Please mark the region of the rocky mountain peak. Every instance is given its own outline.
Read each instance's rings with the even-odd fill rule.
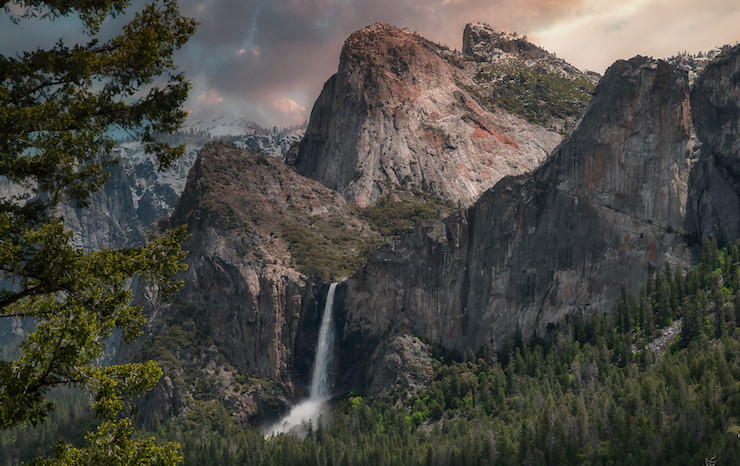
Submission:
[[[476,77],[479,70],[475,63],[410,31],[382,24],[376,24],[351,34],[341,52],[338,72],[327,81],[313,109],[307,130],[294,162],[298,172],[340,192],[347,199],[361,206],[376,204],[396,186],[410,185],[447,201],[467,206],[503,176],[522,173],[534,169],[561,140],[560,135],[500,107]]]
[[[465,27],[463,34],[463,40],[462,53],[479,62],[489,62],[495,57],[499,57],[504,54],[510,54],[528,60],[545,58],[550,55],[547,51],[529,42],[526,37],[513,33],[498,30],[486,24],[476,23],[468,23]]]
[[[494,62],[498,60],[515,59],[526,63],[534,67],[539,67],[551,72],[555,72],[565,76],[582,76],[595,83],[600,77],[597,73],[580,70],[542,48],[530,42],[526,36],[521,36],[514,32],[509,32],[496,29],[489,25],[477,23],[468,23],[465,27],[463,34],[463,43],[462,52],[465,57],[481,64]]]
[[[346,41],[340,56],[339,73],[348,72],[355,67],[368,68],[383,74],[377,78],[387,78],[402,81],[409,80],[413,83],[420,67],[425,68],[432,77],[442,77],[447,70],[444,61],[439,59],[439,51],[442,47],[430,42],[419,35],[407,29],[402,29],[382,23],[376,23],[350,35]],[[407,96],[405,92],[401,95],[388,95],[394,100],[401,98],[413,98],[414,94]]]

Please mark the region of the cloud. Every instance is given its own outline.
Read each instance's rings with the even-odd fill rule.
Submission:
[[[197,88],[214,89],[232,106],[237,105],[254,113],[248,116],[265,125],[289,116],[272,104],[275,95],[288,95],[301,108],[311,108],[325,81],[336,71],[340,51],[345,38],[354,31],[376,22],[384,22],[418,31],[430,39],[460,49],[463,27],[468,22],[484,21],[509,30],[520,30],[530,23],[568,14],[568,8],[579,5],[583,0],[551,0],[547,1],[521,0],[515,4],[507,0],[321,0],[216,0],[204,6],[203,2],[185,1],[183,11],[196,17],[202,24],[186,50],[178,55],[178,61]]]
[[[621,58],[629,58],[638,54],[664,58],[682,51],[696,53],[729,43],[735,43],[740,37],[737,27],[740,22],[740,5],[734,0],[704,0],[698,7],[694,0],[631,0],[623,2],[608,2],[591,0],[573,16],[563,21],[544,25],[531,32],[529,37],[577,66],[601,72],[615,60]]]
[[[469,22],[485,22],[497,28],[528,35],[531,40],[580,67],[601,72],[615,60],[640,54],[664,57],[682,51],[696,52],[740,40],[740,4],[735,0],[704,0],[699,4],[694,0],[497,0],[208,0],[181,0],[181,12],[200,21],[196,34],[176,55],[176,62],[194,85],[188,105],[198,117],[226,112],[244,115],[265,126],[292,124],[296,114],[283,112],[275,103],[276,96],[284,96],[301,108],[310,109],[327,79],[336,71],[341,47],[347,36],[356,30],[376,22],[383,22],[417,31],[429,39],[457,49],[461,48],[463,26]],[[17,27],[0,14],[0,53],[13,56],[17,51],[51,46],[59,36],[76,41],[81,37],[79,21],[66,18],[51,22],[25,22]],[[131,10],[140,9],[148,0],[133,0]],[[104,29],[114,29],[120,21],[105,24]]]
[[[638,53],[657,56],[667,56],[683,50],[695,52],[740,39],[737,26],[740,22],[740,7],[735,0],[705,0],[699,5],[693,0],[527,0],[210,0],[181,0],[181,11],[201,22],[196,34],[176,56],[176,62],[193,84],[193,91],[187,105],[199,117],[220,112],[243,114],[263,125],[292,124],[298,112],[284,112],[286,101],[275,100],[283,96],[308,113],[326,80],[336,71],[341,47],[347,36],[356,30],[376,22],[383,22],[417,31],[432,40],[460,50],[464,25],[469,22],[485,22],[495,27],[528,35],[530,39],[578,66],[600,72],[617,58],[628,58]],[[40,28],[36,25],[6,28],[0,17],[0,54],[52,44],[55,37],[79,35],[78,22],[65,19],[45,24],[50,28]],[[132,9],[140,8],[148,0],[132,0]]]
[[[198,100],[199,104],[207,106],[211,106],[219,104],[224,101],[223,97],[214,89],[210,89],[203,93],[198,96]]]
[[[275,109],[282,113],[286,114],[305,113],[306,107],[300,105],[293,100],[289,98],[285,97],[281,97],[274,99],[272,104]]]

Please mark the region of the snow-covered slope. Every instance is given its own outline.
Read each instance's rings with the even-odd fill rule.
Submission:
[[[246,117],[242,117],[231,114],[223,114],[210,120],[200,120],[186,124],[182,129],[182,132],[187,133],[193,132],[196,133],[202,132],[213,138],[217,138],[227,136],[242,136],[248,134],[255,134],[268,131]]]

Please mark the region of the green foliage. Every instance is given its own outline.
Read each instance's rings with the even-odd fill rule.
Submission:
[[[290,221],[283,221],[280,226],[283,237],[286,241],[291,255],[291,265],[306,275],[326,282],[335,278],[349,275],[364,263],[370,251],[379,245],[382,241],[376,236],[370,236],[364,235],[350,229],[339,219],[325,219],[302,216],[296,216]]]
[[[117,421],[107,421],[100,426],[95,433],[89,433],[86,439],[89,445],[85,448],[78,448],[60,442],[55,448],[56,459],[36,460],[31,464],[38,465],[101,465],[105,464],[126,465],[169,465],[179,463],[182,459],[178,452],[179,445],[172,443],[161,445],[156,445],[154,437],[139,439],[132,438],[133,429],[130,419],[125,418]]]
[[[451,141],[451,136],[441,128],[437,126],[432,125],[428,123],[424,123],[420,126],[423,130],[434,138],[437,139],[440,145],[446,148],[454,148]]]
[[[413,225],[423,221],[437,220],[454,210],[449,202],[440,200],[414,187],[405,186],[394,186],[387,182],[385,188],[391,192],[375,205],[356,209],[359,218],[368,222],[375,232],[370,233],[348,226],[342,218],[326,219],[302,215],[297,212],[290,212],[286,219],[280,225],[282,237],[287,241],[292,260],[292,265],[306,275],[325,281],[348,275],[365,263],[370,252],[383,243],[399,235]]]
[[[59,388],[50,393],[49,399],[55,401],[56,409],[50,413],[43,423],[36,427],[27,424],[0,431],[0,464],[19,464],[19,462],[27,462],[38,457],[45,457],[53,454],[53,446],[63,439],[74,444],[82,444],[87,432],[96,429],[100,422],[95,420],[90,407],[89,396],[81,390],[65,388]]]
[[[72,45],[60,41],[48,50],[23,51],[11,57],[0,56],[0,172],[13,193],[0,199],[0,319],[32,319],[37,327],[21,344],[18,358],[0,361],[0,428],[7,429],[29,421],[34,426],[43,421],[55,405],[45,397],[52,388],[72,384],[90,391],[96,412],[106,420],[96,434],[90,434],[86,450],[63,446],[58,449],[59,461],[81,463],[154,461],[171,462],[177,458],[174,446],[156,447],[150,440],[132,441],[130,421],[118,418],[136,394],[152,387],[162,372],[154,363],[100,367],[98,362],[105,340],[115,328],[121,329],[124,342],[137,337],[144,319],[140,308],[131,305],[130,279],[138,278],[157,285],[162,293],[170,293],[180,285],[173,277],[183,269],[181,243],[186,235],[184,228],[171,231],[143,247],[119,250],[85,251],[74,246],[57,207],[67,203],[84,208],[90,196],[107,181],[106,167],[118,162],[108,156],[113,145],[111,130],[122,129],[142,140],[163,169],[183,153],[183,147],[171,147],[154,139],[157,133],[177,130],[186,115],[180,108],[190,87],[173,64],[172,55],[195,31],[195,21],[181,16],[175,0],[156,1],[139,11],[118,35],[104,41],[96,36],[104,19],[123,13],[129,2],[116,0],[68,2],[25,0],[14,2],[13,10],[3,1],[4,12],[14,21],[41,20],[77,15],[82,22],[86,38]],[[122,456],[104,457],[98,450],[118,443]]]
[[[412,226],[421,222],[437,220],[452,212],[453,207],[449,202],[438,199],[414,187],[402,186],[394,186],[390,194],[385,195],[377,204],[363,208],[358,208],[359,216],[367,221],[383,236],[390,238],[398,236]]]
[[[596,84],[584,77],[573,77],[550,71],[532,68],[520,60],[514,59],[501,59],[481,68],[475,78],[477,82],[489,85],[492,89],[492,94],[481,99],[486,106],[498,105],[534,124],[549,125],[555,120],[564,120],[577,118],[590,98]]]
[[[52,406],[43,400],[44,394],[53,387],[72,383],[90,388],[97,398],[105,392],[103,379],[108,379],[113,383],[119,383],[128,375],[111,371],[101,371],[95,362],[103,350],[103,342],[115,327],[121,328],[124,341],[130,341],[137,335],[144,318],[139,307],[131,305],[131,291],[128,286],[128,279],[133,276],[140,276],[163,286],[164,291],[174,290],[178,284],[172,277],[183,268],[179,263],[183,253],[179,247],[186,231],[181,228],[162,238],[154,240],[146,247],[115,251],[85,252],[69,245],[70,234],[65,231],[59,218],[24,234],[21,241],[13,242],[15,230],[0,230],[0,236],[11,239],[0,246],[5,279],[13,277],[20,286],[21,291],[5,289],[0,294],[4,318],[31,318],[38,322],[36,328],[21,345],[22,355],[14,361],[0,361],[0,424],[4,429],[26,420],[36,424],[43,419]],[[159,376],[144,365],[131,365],[128,370],[147,381],[151,387]]]
[[[715,457],[719,464],[733,464],[740,453],[738,420],[740,416],[740,332],[731,307],[738,293],[737,245],[718,251],[710,241],[704,248],[705,263],[684,273],[663,268],[637,298],[625,290],[612,315],[570,316],[555,328],[547,341],[525,343],[516,340],[496,356],[489,351],[468,355],[461,361],[437,359],[434,364],[434,379],[424,391],[410,396],[399,393],[372,399],[351,392],[334,407],[329,423],[312,427],[304,440],[289,436],[265,439],[260,432],[224,425],[206,437],[176,429],[167,434],[182,440],[185,464],[218,464],[227,461],[249,464],[702,464],[705,458]],[[664,322],[685,319],[685,305],[673,306],[677,302],[706,301],[697,309],[702,323],[709,322],[709,328],[700,329],[699,336],[686,341],[682,335],[670,351],[644,349]],[[720,309],[726,309],[719,320],[713,318]],[[719,322],[723,332],[716,332],[715,322]]]

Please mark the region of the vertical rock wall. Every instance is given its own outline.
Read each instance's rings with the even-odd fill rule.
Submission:
[[[693,150],[691,108],[687,75],[664,62],[638,57],[613,64],[599,85],[579,125],[542,166],[531,174],[505,178],[480,198],[471,209],[440,222],[419,226],[375,253],[365,268],[345,282],[342,297],[345,345],[356,348],[399,334],[413,334],[437,346],[460,351],[478,350],[487,345],[497,348],[518,331],[524,337],[545,336],[548,326],[570,312],[609,312],[624,286],[637,293],[650,274],[668,262],[681,267],[691,260],[678,233],[685,221]],[[348,355],[343,364],[360,372],[347,378],[367,381],[373,372]]]

